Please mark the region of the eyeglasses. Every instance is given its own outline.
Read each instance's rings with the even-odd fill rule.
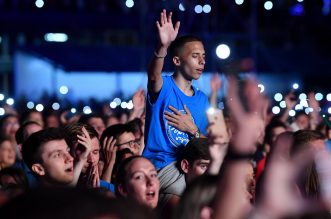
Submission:
[[[118,146],[118,147],[123,145],[128,144],[130,148],[133,148],[138,146],[139,148],[140,145],[139,140],[133,140],[123,143],[115,145]]]

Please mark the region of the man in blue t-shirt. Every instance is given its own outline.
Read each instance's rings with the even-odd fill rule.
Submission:
[[[204,69],[205,63],[205,52],[203,44],[201,40],[193,36],[184,36],[176,39],[180,24],[178,21],[174,27],[171,18],[173,13],[166,14],[165,9],[161,13],[160,20],[156,22],[159,36],[159,44],[155,51],[148,69],[148,96],[146,110],[146,126],[145,133],[146,145],[143,155],[152,161],[158,170],[158,175],[160,179],[162,194],[162,185],[169,186],[169,178],[178,188],[178,194],[173,194],[179,196],[185,185],[184,177],[179,173],[178,169],[174,166],[177,156],[178,149],[186,145],[191,138],[198,138],[206,134],[206,130],[208,122],[206,115],[206,111],[209,105],[207,96],[192,85],[192,81],[199,79]],[[173,76],[162,76],[162,70],[167,53],[168,47],[175,69]],[[179,179],[173,182],[174,177]]]

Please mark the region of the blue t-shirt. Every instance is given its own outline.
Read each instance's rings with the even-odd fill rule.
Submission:
[[[194,122],[202,134],[206,135],[206,130],[208,123],[206,112],[209,106],[208,98],[204,93],[198,90],[193,85],[194,95],[192,96],[187,96],[178,88],[172,76],[163,76],[163,86],[156,100],[152,104],[150,98],[150,94],[148,94],[146,108],[145,148],[143,156],[151,160],[158,170],[176,160],[177,156],[177,152],[179,148],[185,146],[189,140],[188,134],[180,131],[168,124],[167,120],[164,117],[164,111],[173,112],[167,107],[172,106],[181,112],[185,114],[184,106],[185,104],[190,111]]]
[[[105,181],[100,179],[100,187],[106,188],[106,189],[110,191],[114,194],[115,194],[115,189],[114,185]]]

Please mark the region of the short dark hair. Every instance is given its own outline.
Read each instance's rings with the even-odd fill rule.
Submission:
[[[24,123],[23,123],[17,131],[15,135],[15,137],[17,144],[21,144],[26,140],[24,134],[26,127],[28,127],[30,125],[37,125],[41,127],[42,126],[38,123],[34,121],[28,121]]]
[[[106,137],[114,137],[115,139],[117,138],[125,132],[130,132],[134,133],[134,129],[130,126],[127,124],[114,124],[116,125],[109,126],[109,127],[105,129],[100,138],[100,142],[103,142]]]
[[[84,126],[89,135],[91,139],[96,138],[98,138],[98,134],[96,130],[90,125],[86,123],[81,123],[73,122],[75,123],[70,123],[64,126],[63,128],[66,134],[68,139],[71,143],[70,145],[77,143],[77,135],[81,135],[83,134],[82,129]]]
[[[60,140],[64,139],[68,145],[69,147],[70,142],[68,142],[67,137],[64,132],[63,129],[57,128],[48,128],[43,130],[36,132],[29,136],[27,140],[23,143],[22,152],[23,159],[27,166],[31,169],[33,164],[38,163],[43,163],[42,157],[41,157],[43,145],[47,143],[47,142],[55,140]]]
[[[264,140],[266,144],[272,145],[273,130],[278,127],[281,127],[285,129],[286,131],[287,127],[286,124],[284,122],[277,120],[275,120],[271,122],[266,126],[265,131],[265,136]]]
[[[180,160],[186,159],[189,163],[191,165],[193,165],[194,161],[195,161],[199,159],[204,159],[208,160],[210,159],[209,150],[209,143],[207,138],[193,138],[193,139],[189,141],[187,145],[186,145],[181,153]]]
[[[88,123],[90,119],[94,118],[98,118],[102,119],[103,122],[104,120],[104,118],[100,115],[96,113],[91,113],[93,114],[84,114],[81,116],[80,117],[78,121],[80,123],[86,124]]]
[[[293,155],[298,152],[305,148],[305,145],[312,141],[317,140],[323,140],[326,138],[321,132],[314,130],[299,130],[294,133],[294,142],[292,147],[291,148],[291,155]]]
[[[193,42],[197,41],[203,43],[201,39],[195,36],[189,35],[185,35],[177,38],[172,42],[169,48],[170,53],[171,57],[178,56],[178,55],[183,47],[186,43]]]

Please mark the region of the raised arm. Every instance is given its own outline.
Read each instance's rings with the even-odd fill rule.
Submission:
[[[176,22],[175,26],[173,26],[172,19],[172,11],[167,15],[166,10],[163,10],[160,15],[160,20],[156,22],[156,24],[158,31],[159,43],[155,50],[153,57],[149,65],[148,72],[148,90],[154,93],[156,93],[160,91],[162,87],[163,83],[161,74],[164,63],[164,59],[167,54],[167,50],[170,45],[172,41],[174,41],[177,36],[180,24],[180,22]]]

